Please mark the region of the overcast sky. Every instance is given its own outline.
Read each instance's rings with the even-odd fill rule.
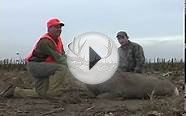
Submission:
[[[106,35],[115,40],[116,33],[121,30],[128,32],[131,41],[137,42],[142,45],[144,49],[145,55],[148,58],[160,57],[161,58],[183,58],[184,32],[183,28],[184,22],[184,0],[34,0],[30,1],[24,0],[0,0],[0,59],[5,58],[16,58],[16,53],[18,50],[21,54],[21,57],[23,57],[29,52],[33,45],[36,39],[41,35],[46,32],[46,22],[49,18],[53,17],[57,17],[62,20],[65,24],[62,32],[62,36],[64,41],[65,46],[74,39],[73,37],[85,32],[100,32]]]

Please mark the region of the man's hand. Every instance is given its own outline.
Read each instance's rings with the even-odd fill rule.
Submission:
[[[61,55],[59,60],[58,61],[59,63],[67,66],[67,57],[64,53],[64,55]]]

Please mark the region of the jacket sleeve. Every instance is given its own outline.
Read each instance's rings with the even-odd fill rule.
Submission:
[[[48,55],[52,56],[55,60],[55,61],[59,63],[64,61],[65,59],[64,55],[59,54],[55,49],[55,48],[54,44],[49,40],[48,39],[44,39],[40,40],[40,42],[38,44],[38,48],[39,46],[40,52],[41,50],[44,55]]]
[[[135,53],[136,66],[134,71],[136,72],[140,72],[138,73],[142,72],[142,71],[144,67],[145,59],[144,52],[142,46],[139,45],[135,46],[135,51],[134,49]]]

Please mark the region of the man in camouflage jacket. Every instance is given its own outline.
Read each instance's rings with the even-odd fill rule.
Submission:
[[[118,69],[119,71],[130,72],[142,73],[143,71],[144,64],[145,60],[144,54],[142,46],[141,46],[138,44],[130,41],[128,36],[126,32],[122,31],[120,31],[119,33],[118,31],[116,38],[117,36],[118,42],[122,45],[118,48],[119,56],[119,65]]]

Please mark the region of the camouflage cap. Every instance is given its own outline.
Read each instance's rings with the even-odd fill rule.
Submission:
[[[124,36],[128,37],[127,33],[123,31],[119,31],[121,32],[118,32],[116,37],[121,36],[126,37]]]

